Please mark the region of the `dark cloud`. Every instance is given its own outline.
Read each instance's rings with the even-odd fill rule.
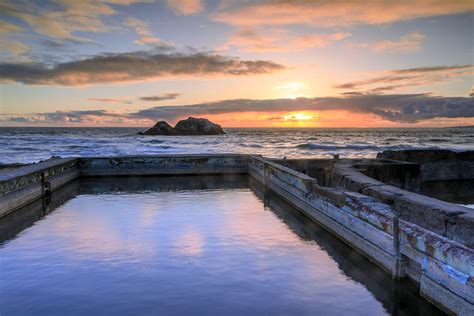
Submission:
[[[175,120],[184,116],[228,113],[237,112],[264,112],[287,111],[287,112],[309,110],[317,111],[334,110],[346,110],[352,112],[375,114],[391,121],[414,123],[418,121],[440,117],[474,117],[474,102],[472,98],[465,97],[441,97],[424,94],[395,94],[385,95],[363,94],[352,94],[342,97],[308,98],[262,100],[240,99],[190,105],[172,106],[160,106],[138,111],[129,115],[133,117],[140,118]]]
[[[375,84],[381,84],[381,83],[385,84],[395,82],[397,82],[410,79],[413,77],[409,76],[381,76],[383,77],[378,77],[366,80],[363,80],[345,83],[344,84],[334,85],[334,88],[339,89],[356,89],[361,87],[364,86]]]
[[[171,106],[159,106],[124,114],[111,113],[103,110],[91,111],[62,111],[47,113],[37,113],[29,116],[30,122],[53,123],[77,123],[90,121],[90,117],[100,117],[104,119],[118,119],[130,122],[148,120],[163,120],[172,121],[189,116],[204,116],[212,114],[220,114],[240,112],[264,112],[268,113],[275,112],[313,111],[341,110],[376,115],[390,121],[405,123],[414,123],[435,118],[463,118],[474,117],[474,97],[443,97],[426,94],[388,94],[384,95],[362,94],[352,94],[341,97],[335,97],[262,100],[244,99],[226,100],[217,102]],[[18,121],[17,117],[5,118],[5,121]],[[276,115],[275,119],[282,119]]]
[[[362,89],[367,91],[365,92],[377,93],[396,90],[403,87],[429,85],[440,82],[451,80],[457,78],[472,76],[474,73],[474,65],[453,65],[451,66],[441,66],[425,67],[402,69],[388,71],[379,76],[365,80],[361,80],[334,85],[334,88],[339,89],[348,89],[352,90],[357,89]]]
[[[119,118],[123,115],[103,110],[84,110],[80,111],[61,111],[41,113],[34,113],[29,116],[21,117],[11,117],[4,121],[18,122],[25,123],[59,123],[64,124],[73,123],[84,123],[90,121],[89,117],[96,117]]]
[[[124,99],[106,98],[88,98],[88,100],[93,101],[95,101],[105,103],[117,103],[128,104],[132,104],[132,102],[128,100]]]
[[[167,93],[163,95],[154,96],[140,97],[140,100],[145,101],[160,101],[176,99],[179,95],[180,97],[180,93]]]
[[[284,69],[284,66],[265,60],[243,60],[239,58],[205,53],[196,53],[186,54],[176,53],[168,54],[162,53],[133,52],[129,53],[105,54],[85,59],[57,64],[51,67],[41,63],[0,63],[0,82],[17,82],[25,84],[58,85],[72,86],[79,85],[160,79],[178,76],[201,76],[205,77],[223,75],[239,76],[244,75],[253,75],[270,73]]]
[[[391,72],[400,74],[405,73],[418,73],[435,72],[446,71],[459,70],[470,69],[474,67],[474,65],[468,64],[466,65],[457,65],[443,66],[421,67],[404,69],[394,70]]]

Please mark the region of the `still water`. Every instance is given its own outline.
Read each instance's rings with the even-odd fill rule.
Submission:
[[[256,315],[268,314],[297,315],[428,315],[440,312],[416,294],[418,290],[412,283],[396,283],[386,274],[275,196],[263,194],[262,188],[244,176],[225,179],[211,177],[185,178],[86,180],[77,181],[55,193],[49,203],[37,202],[0,220],[0,315],[58,315],[181,314],[202,315],[215,314]]]

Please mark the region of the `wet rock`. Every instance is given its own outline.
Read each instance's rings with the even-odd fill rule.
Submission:
[[[179,121],[175,127],[175,132],[179,135],[220,135],[225,134],[221,126],[217,124],[213,123],[208,120],[204,118],[197,118],[189,117],[188,119]]]
[[[175,133],[174,128],[171,126],[165,121],[159,121],[151,128],[144,132],[141,132],[138,134],[143,135],[174,135]]]
[[[141,135],[178,135],[176,136],[185,135],[220,135],[225,134],[221,126],[210,121],[204,118],[200,118],[188,117],[187,119],[179,121],[174,128],[170,126],[167,122],[163,121],[159,121],[151,128],[144,132],[138,133]]]

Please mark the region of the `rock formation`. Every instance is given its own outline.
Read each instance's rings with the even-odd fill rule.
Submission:
[[[174,135],[178,136],[191,135],[221,135],[225,133],[220,125],[213,123],[208,120],[204,118],[200,118],[188,117],[187,119],[179,121],[174,128],[164,121],[160,121],[156,123],[153,127],[143,132],[138,133],[141,135]]]

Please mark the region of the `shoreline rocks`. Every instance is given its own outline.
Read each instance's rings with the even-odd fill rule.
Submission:
[[[139,132],[138,135],[154,135],[177,136],[210,135],[221,135],[225,134],[221,126],[210,121],[204,118],[200,118],[188,117],[187,119],[181,120],[173,127],[165,121],[159,121],[152,127],[144,132]]]

